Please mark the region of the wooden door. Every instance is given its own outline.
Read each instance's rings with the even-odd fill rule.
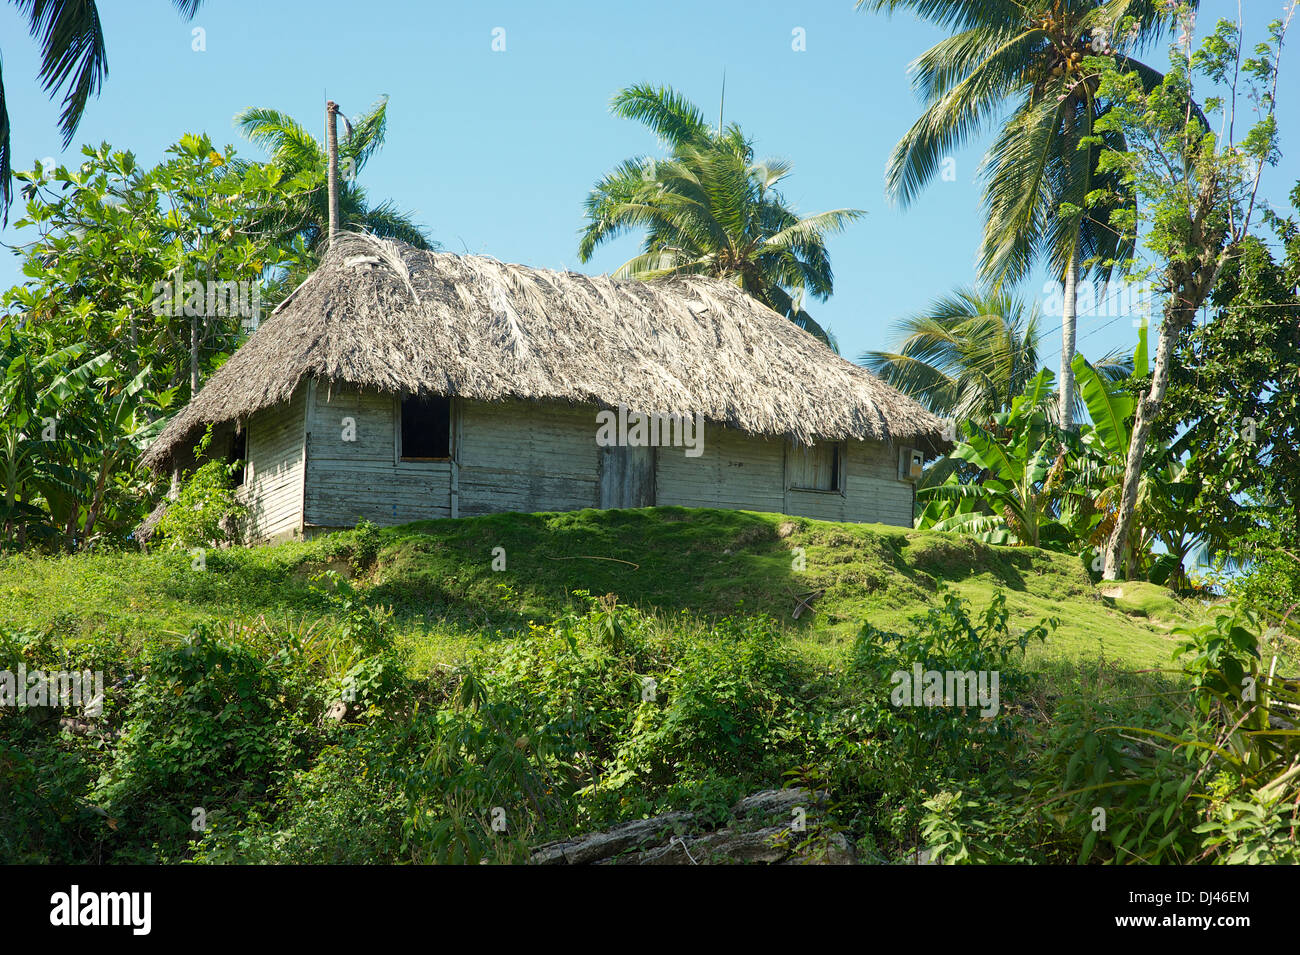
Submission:
[[[654,447],[643,447],[616,446],[600,448],[599,499],[601,508],[621,508],[653,506],[655,499],[654,475],[655,471]]]

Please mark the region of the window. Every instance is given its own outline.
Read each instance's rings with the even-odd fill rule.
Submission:
[[[844,444],[840,442],[824,442],[810,446],[794,443],[789,444],[787,456],[787,470],[790,488],[794,489],[838,492],[842,490],[842,470],[844,455]]]
[[[435,460],[446,459],[451,456],[450,440],[451,430],[450,397],[431,395],[427,396],[407,396],[402,399],[400,413],[400,459],[405,460]]]
[[[232,479],[234,486],[239,487],[245,483],[247,467],[247,428],[235,431],[232,437],[230,448],[227,458],[228,465],[239,462],[239,466],[232,474]]]

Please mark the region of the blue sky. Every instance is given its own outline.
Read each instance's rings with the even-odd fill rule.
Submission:
[[[327,96],[348,113],[359,112],[382,94],[390,95],[388,144],[361,175],[373,199],[391,198],[414,215],[444,247],[536,266],[610,272],[637,250],[632,237],[610,245],[584,266],[576,259],[584,196],[598,177],[624,157],[658,150],[654,138],[640,126],[608,114],[608,99],[620,88],[640,80],[674,85],[714,117],[726,71],[726,120],[740,122],[761,156],[787,157],[796,167],[783,192],[801,213],[856,206],[869,215],[830,243],[837,291],[828,303],[811,303],[810,311],[836,333],[846,358],[887,344],[891,322],[953,287],[972,281],[981,219],[976,173],[984,142],[954,155],[956,181],[935,183],[906,211],[891,207],[884,193],[884,169],[891,149],[920,111],[907,76],[907,64],[943,34],[905,14],[891,18],[855,11],[851,0],[792,3],[740,0],[656,4],[497,2],[472,3],[211,0],[190,23],[182,20],[167,0],[102,2],[110,72],[102,96],[90,102],[76,143],[108,141],[152,164],[182,133],[202,131],[248,156],[259,155],[233,128],[231,117],[247,105],[282,108],[317,131]],[[11,4],[0,4],[0,41],[16,168],[30,168],[35,157],[59,157],[58,111],[37,85],[36,47]],[[1131,346],[1136,334],[1127,316],[1105,307],[1080,316],[1080,350],[1089,355]],[[1265,194],[1280,205],[1298,174],[1294,163],[1285,162],[1267,175]],[[1245,0],[1248,36],[1278,14],[1282,0]],[[1300,109],[1284,87],[1281,117],[1284,155],[1300,119]],[[1235,0],[1206,0],[1197,32],[1236,12]],[[19,280],[17,260],[0,254],[0,289]],[[1056,367],[1060,332],[1041,343],[1043,362]],[[1037,275],[1022,286],[1025,296],[1041,298],[1045,276]],[[6,244],[23,241],[23,230],[0,230]],[[806,51],[791,48],[794,29],[803,28]],[[504,29],[505,51],[492,50],[494,29]],[[205,51],[195,51],[194,29],[202,29]]]

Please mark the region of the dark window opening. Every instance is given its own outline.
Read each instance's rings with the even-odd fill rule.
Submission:
[[[404,460],[448,459],[451,455],[450,442],[451,428],[450,397],[432,395],[428,396],[411,396],[403,398],[401,405],[401,446],[400,457]]]
[[[232,481],[235,487],[242,486],[245,482],[247,459],[247,430],[243,429],[235,432],[232,437],[229,453],[227,459],[228,464],[238,463],[237,467],[232,473]]]

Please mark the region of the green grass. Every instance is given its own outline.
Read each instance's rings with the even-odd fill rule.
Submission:
[[[1034,549],[989,546],[968,538],[875,525],[839,524],[771,514],[655,507],[635,510],[500,515],[413,524],[380,532],[382,545],[376,565],[361,575],[370,599],[393,606],[399,638],[412,648],[415,667],[454,664],[472,647],[581,606],[573,591],[617,595],[620,600],[666,616],[685,613],[694,619],[763,613],[782,621],[799,650],[814,660],[832,661],[865,621],[893,630],[936,603],[940,588],[950,587],[981,609],[996,590],[1004,591],[1015,625],[1026,628],[1044,617],[1058,617],[1061,626],[1047,644],[1032,651],[1031,663],[1106,661],[1129,667],[1168,666],[1174,625],[1199,618],[1201,609],[1149,584],[1121,584],[1122,592],[1108,597],[1091,584],[1078,558]],[[52,558],[12,556],[0,560],[0,627],[56,631],[72,639],[101,634],[132,643],[188,631],[198,623],[328,616],[328,604],[314,588],[313,575],[330,568],[349,573],[353,531],[302,543],[207,552],[205,570],[194,570],[189,553],[105,553]],[[798,595],[823,590],[810,612],[792,619]],[[494,547],[505,549],[506,570],[493,571]],[[795,571],[796,548],[802,548],[807,569]]]

